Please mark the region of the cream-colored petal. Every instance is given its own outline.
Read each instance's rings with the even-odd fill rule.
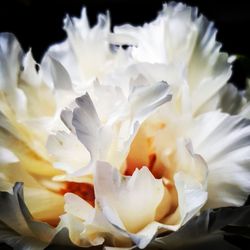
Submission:
[[[8,33],[2,33],[0,39],[1,53],[0,60],[2,65],[1,70],[2,74],[1,79],[2,83],[0,88],[1,92],[1,100],[3,103],[2,112],[10,118],[12,116],[16,117],[20,120],[24,120],[32,116],[36,117],[39,116],[49,116],[53,113],[55,106],[54,99],[52,93],[42,81],[42,80],[35,68],[36,64],[30,50],[25,56],[18,42],[14,36]],[[43,102],[43,105],[40,104],[42,98]],[[39,96],[37,93],[39,90]]]
[[[54,193],[45,189],[28,188],[24,188],[24,198],[28,208],[35,219],[47,222],[52,224],[56,224],[59,218],[59,216],[63,213],[64,201],[63,196],[59,194]]]
[[[35,174],[47,176],[52,176],[61,172],[55,169],[54,169],[49,161],[44,154],[44,147],[39,139],[35,135],[31,133],[23,126],[21,124],[15,123],[12,125],[10,121],[0,112],[0,144],[15,154],[16,156],[27,170],[28,171]]]
[[[21,182],[25,184],[23,188],[24,192],[24,200],[30,212],[35,219],[49,222],[54,223],[58,220],[59,216],[63,213],[64,204],[64,200],[62,195],[53,192],[46,189],[46,187],[42,186],[39,182],[26,172],[24,168],[19,164],[11,164],[13,165],[1,166],[0,171],[8,185],[12,185],[17,182]]]
[[[59,61],[65,68],[68,72],[74,84],[74,89],[82,91],[86,89],[96,77],[101,77],[112,70],[120,64],[115,61],[119,61],[119,53],[114,52],[110,47],[109,40],[108,41],[110,30],[110,21],[109,14],[105,15],[99,15],[97,23],[92,29],[89,25],[85,8],[82,8],[81,18],[71,18],[67,16],[64,21],[64,28],[67,34],[67,39],[62,43],[51,46],[45,56],[50,56]]]
[[[224,113],[216,112],[211,112],[201,116],[196,119],[190,129],[189,135],[192,141],[195,152],[199,153],[205,160],[207,164],[209,172],[208,179],[208,195],[209,193],[207,207],[235,206],[239,206],[244,204],[250,191],[249,175],[250,173],[249,168],[250,136],[250,121],[239,116],[230,116]]]
[[[143,26],[135,27],[129,25],[119,26],[114,28],[114,32],[119,36],[132,37],[131,42],[133,46],[131,50],[133,58],[139,62],[160,63],[173,67],[179,76],[183,76],[186,81],[191,88],[192,104],[192,113],[195,115],[214,108],[211,104],[211,100],[217,99],[221,97],[220,91],[231,76],[231,60],[229,60],[228,55],[220,52],[221,44],[216,41],[216,34],[217,30],[214,27],[213,23],[209,22],[204,16],[198,14],[197,9],[185,5],[181,3],[171,3],[163,5],[163,9],[158,16],[153,22],[144,24]],[[161,80],[169,80],[165,78]]]
[[[65,214],[67,215],[62,215],[60,219],[60,223],[57,227],[57,231],[59,232],[65,228],[68,230],[68,234],[71,241],[72,242],[77,246],[82,246],[86,247],[91,245],[84,239],[80,236],[84,229],[84,225],[83,222],[76,217],[70,214]]]
[[[198,155],[194,154],[191,147],[190,142],[183,142],[182,140],[178,142],[176,159],[175,163],[177,164],[175,171],[177,171],[174,176],[174,183],[177,192],[178,206],[176,210],[166,216],[158,222],[154,221],[150,223],[144,228],[135,234],[130,234],[131,239],[136,243],[138,247],[142,248],[146,247],[157,233],[162,230],[173,231],[177,230],[190,219],[194,216],[198,214],[201,208],[203,207],[207,200],[206,182],[207,180],[207,169],[203,159]]]
[[[129,238],[111,224],[108,221],[103,215],[98,207],[94,208],[92,207],[85,201],[76,195],[69,193],[65,194],[65,206],[66,214],[62,218],[59,228],[63,226],[67,228],[70,232],[71,238],[75,244],[83,246],[94,246],[101,245],[106,239],[106,244],[114,246],[132,246]]]
[[[182,172],[179,172],[175,174],[174,178],[177,191],[178,195],[178,207],[181,221],[180,222],[180,226],[184,224],[190,219],[194,216],[198,214],[200,210],[204,205],[207,201],[208,193],[204,188],[204,186],[196,180],[193,176],[189,175],[186,174]]]
[[[63,131],[59,131],[56,135],[50,135],[48,139],[47,146],[48,151],[51,155],[54,162],[54,167],[62,170],[69,174],[73,173],[74,172],[87,165],[90,160],[89,154],[85,147],[80,142],[74,134],[70,134]]]
[[[175,158],[176,168],[176,172],[180,171],[186,174],[191,176],[206,189],[207,183],[208,172],[208,168],[206,163],[204,159],[199,155],[194,153],[192,142],[189,140],[178,139],[177,142],[176,153]]]
[[[78,196],[72,193],[68,193],[64,195],[65,201],[65,211],[81,219],[82,220],[89,221],[93,220],[94,213],[95,211],[94,209],[89,203],[82,199]]]
[[[41,79],[37,72],[36,67],[37,64],[32,55],[31,49],[24,55],[22,63],[23,68],[21,71],[20,79],[27,83],[28,84],[34,87],[38,87],[41,83]]]
[[[15,163],[19,161],[17,157],[9,150],[3,147],[0,147],[0,165],[10,164],[11,163]]]
[[[97,166],[94,183],[97,203],[99,204],[101,209],[107,218],[112,223],[118,227],[133,233],[137,232],[155,219],[157,208],[163,199],[164,191],[164,187],[161,180],[156,180],[149,171],[148,168],[143,168],[135,172],[132,177],[121,177],[117,170],[113,168],[108,164],[100,161]]]

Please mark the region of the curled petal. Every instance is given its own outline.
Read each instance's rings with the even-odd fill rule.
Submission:
[[[34,221],[31,216],[23,200],[22,187],[22,183],[17,183],[13,189],[13,195],[5,192],[0,192],[0,211],[1,209],[0,216],[1,228],[2,231],[0,240],[10,245],[16,249],[25,249],[29,247],[33,249],[44,249],[49,243],[53,236],[53,229],[47,224],[40,222]]]
[[[129,25],[115,27],[114,31],[118,36],[120,40],[122,36],[128,39],[132,37],[130,44],[134,45],[132,48],[132,55],[134,59],[140,62],[156,63],[164,64],[173,67],[184,79],[189,85],[191,89],[192,101],[192,113],[195,115],[206,111],[215,109],[214,100],[220,99],[221,95],[220,91],[227,82],[231,75],[231,61],[226,53],[220,53],[221,44],[216,41],[216,35],[217,31],[214,27],[213,23],[209,22],[204,16],[198,14],[197,8],[193,8],[181,3],[171,3],[163,5],[163,9],[154,22],[147,23],[142,26],[136,27]]]

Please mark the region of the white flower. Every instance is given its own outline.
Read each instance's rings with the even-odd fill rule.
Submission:
[[[15,38],[9,34],[1,34],[0,39],[0,224],[0,240],[18,249],[43,249],[51,243],[62,245],[72,244],[82,247],[98,246],[134,248],[144,248],[161,233],[177,231],[206,208],[243,205],[250,191],[250,122],[248,118],[248,90],[242,95],[227,82],[231,74],[231,58],[220,52],[220,45],[215,39],[216,29],[202,16],[198,16],[196,9],[180,4],[165,5],[156,20],[141,27],[126,26],[116,27],[111,34],[109,16],[99,15],[97,25],[90,29],[84,8],[80,19],[66,17],[65,27],[68,37],[64,42],[50,47],[37,72],[31,52],[24,54]],[[228,107],[226,94],[236,104]],[[119,46],[125,44],[132,45],[125,51]]]

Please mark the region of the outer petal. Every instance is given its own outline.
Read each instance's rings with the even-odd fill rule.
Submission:
[[[202,184],[197,181],[193,176],[184,174],[185,173],[181,172],[175,175],[174,179],[178,194],[179,209],[181,220],[180,226],[181,225],[183,225],[199,212],[199,210],[203,207],[207,200],[207,193]]]
[[[230,207],[213,210],[209,209],[203,212],[198,216],[193,218],[176,232],[167,235],[156,239],[148,246],[148,249],[165,249],[186,250],[197,249],[195,250],[214,249],[220,249],[235,250],[239,249],[238,240],[236,247],[234,239],[240,239],[244,242],[248,243],[248,232],[250,206],[244,206],[237,208],[232,208]]]
[[[238,90],[233,84],[229,84],[225,86],[222,90],[222,98],[218,106],[222,111],[230,114],[243,116],[245,118],[250,119],[250,94],[249,96],[250,90],[250,82],[248,78],[246,89],[243,91]]]
[[[51,116],[55,110],[55,105],[52,93],[44,83],[35,68],[36,63],[35,63],[30,50],[25,56],[17,40],[14,35],[7,33],[2,33],[0,36],[0,53],[1,75],[0,91],[1,95],[0,100],[0,108],[3,113],[9,117],[13,116],[18,117],[19,120],[24,121],[28,118],[42,116]],[[41,101],[44,101],[43,105],[41,105]],[[37,95],[38,91],[40,95]]]
[[[42,144],[43,141],[39,140],[39,136],[26,130],[28,129],[22,125],[14,121],[12,126],[11,122],[0,111],[0,144],[4,147],[12,151],[17,157],[28,171],[35,174],[47,176],[52,176],[60,172],[54,169],[53,169],[50,163],[44,154],[43,156],[44,151],[44,147]]]
[[[25,183],[24,188],[24,200],[30,212],[35,219],[49,222],[54,223],[56,222],[58,218],[63,212],[64,200],[62,196],[53,192],[48,190],[43,186],[35,179],[25,171],[23,167],[19,164],[11,164],[13,165],[2,166],[0,167],[1,175],[0,179],[1,183],[5,183],[7,187],[12,187],[15,182],[21,182]],[[0,191],[8,191],[8,189],[6,188]]]
[[[22,184],[17,183],[13,189],[13,195],[5,192],[0,192],[0,233],[0,242],[3,242],[11,246],[17,250],[26,250],[30,249],[39,250],[45,249],[50,243],[63,246],[73,246],[73,243],[70,241],[68,231],[69,233],[69,224],[65,223],[64,217],[61,221],[57,228],[53,228],[45,223],[39,222],[33,219],[28,210],[23,200],[22,188]]]
[[[127,236],[122,232],[116,228],[105,218],[101,212],[98,207],[94,208],[85,201],[76,195],[69,193],[65,195],[65,209],[67,213],[63,216],[63,220],[61,224],[64,226],[72,228],[71,239],[76,244],[80,246],[95,246],[103,244],[104,240],[106,245],[117,246],[131,246],[131,242]],[[76,223],[70,226],[69,223],[63,223],[70,220],[74,219]],[[78,225],[78,229],[74,230],[74,227]]]
[[[1,95],[0,100],[0,107],[1,111],[8,115],[11,115],[13,109],[17,113],[24,113],[26,108],[26,98],[24,94],[21,90],[17,88],[18,75],[23,54],[22,50],[15,36],[10,33],[0,33],[0,62],[1,66],[0,75],[1,80],[0,81],[0,91]]]
[[[31,118],[48,117],[52,117],[56,110],[56,105],[54,96],[51,89],[45,84],[43,80],[39,74],[36,69],[36,63],[33,58],[30,50],[24,57],[22,65],[23,69],[20,73],[20,77],[17,82],[19,90],[22,90],[27,100],[27,112],[25,115],[26,119],[22,118],[20,119],[25,120]]]
[[[85,240],[80,238],[80,235],[81,233],[84,229],[84,225],[82,221],[75,217],[70,214],[69,214],[61,216],[61,218],[60,223],[57,228],[58,231],[62,231],[63,229],[67,229],[69,238],[76,246],[86,246],[84,247],[91,245]]]
[[[60,62],[66,69],[69,73],[74,85],[74,89],[82,92],[90,85],[95,78],[100,78],[107,73],[112,71],[116,68],[120,67],[120,62],[127,63],[126,61],[123,61],[123,50],[116,51],[112,49],[109,43],[110,25],[110,21],[109,14],[105,15],[99,15],[97,23],[94,27],[90,28],[88,21],[85,8],[83,8],[80,19],[67,16],[64,21],[64,28],[67,33],[67,39],[62,43],[51,46],[46,54],[46,58],[49,55]]]
[[[250,150],[250,121],[237,116],[230,116],[226,114],[218,112],[212,112],[201,116],[196,119],[189,133],[189,135],[192,140],[195,152],[197,152],[204,157],[207,163],[209,171],[208,182],[208,195],[209,193],[207,207],[236,206],[243,205],[250,191],[250,184],[249,180],[250,176],[249,166],[250,162],[249,154]]]
[[[192,111],[194,115],[216,108],[211,104],[211,100],[220,98],[220,89],[225,85],[231,74],[231,68],[228,55],[220,52],[221,45],[215,40],[217,30],[213,26],[204,16],[198,16],[196,8],[192,8],[180,3],[171,3],[163,5],[163,9],[156,20],[141,27],[135,27],[127,25],[119,27],[115,27],[115,33],[119,35],[127,35],[132,38],[131,43],[135,45],[132,49],[132,54],[135,59],[141,62],[160,63],[175,67],[181,76],[184,72],[185,81],[191,86],[192,104]]]
[[[243,106],[246,104],[246,100],[237,88],[232,84],[228,84],[221,90],[222,94],[222,97],[220,103],[218,104],[218,108],[221,109],[222,112],[228,113],[232,115],[236,115],[241,113],[242,111]]]
[[[20,183],[15,185],[12,195],[8,193],[2,192],[0,194],[0,207],[1,207],[0,211],[1,235],[0,240],[10,245],[15,249],[44,249],[52,238],[53,236],[53,231],[51,227],[47,224],[34,221],[28,211],[23,201],[22,192],[22,187]]]
[[[43,60],[41,66],[42,74],[47,83],[50,87],[54,87],[56,89],[61,89],[70,91],[72,89],[72,85],[70,77],[68,73],[64,68],[61,63],[52,57],[48,55],[43,58]]]
[[[19,68],[23,54],[23,53],[19,44],[17,40],[13,34],[9,33],[1,33],[0,38],[0,48],[1,76],[1,80],[0,86],[1,90],[7,90],[12,88],[16,86],[17,79],[18,73],[20,69]]]

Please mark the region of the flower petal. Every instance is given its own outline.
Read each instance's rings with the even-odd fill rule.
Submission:
[[[60,219],[60,223],[57,228],[57,229],[59,232],[63,230],[63,229],[67,229],[68,231],[68,235],[72,243],[78,246],[85,246],[85,247],[90,245],[88,242],[80,237],[81,233],[84,229],[84,225],[82,222],[82,221],[70,214],[66,214],[68,215],[62,215]]]
[[[53,169],[50,163],[42,153],[44,148],[41,144],[38,138],[37,138],[31,133],[27,131],[27,129],[20,124],[16,124],[12,125],[5,115],[0,112],[0,144],[14,153],[26,169],[31,172],[39,175],[50,176],[60,173],[58,170]],[[38,147],[36,152],[32,146]]]
[[[140,62],[159,63],[174,67],[185,79],[191,89],[192,113],[196,115],[206,110],[215,109],[211,104],[211,99],[220,98],[220,91],[231,76],[231,64],[227,54],[220,52],[221,44],[216,41],[216,35],[217,31],[214,27],[213,23],[209,22],[203,15],[198,16],[197,8],[193,8],[181,3],[171,3],[163,5],[163,9],[154,22],[148,23],[141,27],[134,27],[130,25],[119,26],[114,28],[115,34],[122,35],[126,37],[132,37],[131,42],[132,46],[132,55],[134,59]]]
[[[62,196],[53,192],[48,190],[43,186],[34,178],[26,172],[24,168],[19,164],[11,164],[13,165],[1,166],[1,173],[4,179],[9,186],[13,186],[13,183],[20,182],[25,183],[24,188],[24,200],[30,212],[35,219],[49,222],[54,223],[63,212],[64,201]]]
[[[43,59],[41,66],[42,74],[45,80],[48,85],[55,88],[56,89],[66,90],[71,91],[72,87],[72,85],[70,77],[68,73],[59,61],[58,61],[51,56],[47,55]]]
[[[4,230],[4,234],[1,233],[1,238],[6,244],[10,244],[12,246],[16,249],[29,249],[30,247],[34,247],[34,249],[43,249],[47,246],[53,235],[53,231],[51,227],[47,224],[39,222],[33,220],[23,200],[22,189],[22,185],[18,182],[13,189],[13,195],[5,192],[0,192],[0,217],[1,225],[5,225]]]
[[[178,194],[179,209],[181,220],[181,225],[185,224],[190,219],[199,212],[199,210],[203,207],[207,200],[207,193],[201,183],[200,183],[191,176],[189,175],[184,174],[183,172],[180,172],[174,175],[175,183]]]
[[[48,55],[59,61],[66,69],[75,85],[74,88],[82,91],[88,86],[91,81],[100,76],[109,69],[114,69],[110,65],[115,66],[111,63],[115,56],[115,55],[110,48],[108,40],[110,29],[110,20],[109,15],[99,15],[97,24],[92,29],[89,25],[85,8],[83,8],[80,19],[67,16],[64,21],[64,28],[67,33],[68,39],[62,43],[54,45],[50,47],[46,55]]]
[[[0,71],[0,89],[3,90],[3,89],[7,91],[12,88],[14,88],[17,81],[17,78],[20,67],[21,60],[23,53],[21,48],[16,38],[13,34],[9,33],[1,33],[0,36],[0,60],[1,64]]]
[[[213,208],[225,206],[239,206],[244,204],[250,191],[250,185],[249,181],[250,175],[249,167],[250,137],[250,124],[249,120],[236,116],[230,116],[224,113],[216,112],[210,112],[199,117],[195,120],[193,125],[190,130],[189,135],[192,141],[195,152],[198,152],[205,160],[208,166],[209,171],[208,180],[208,194],[209,194],[207,206]]]
[[[43,250],[48,244],[45,243],[40,241],[40,240],[32,238],[32,237],[21,235],[16,232],[10,228],[5,225],[4,223],[0,222],[0,242],[2,242],[6,244],[14,249],[19,250],[26,250],[30,249],[39,250]],[[8,249],[10,248],[5,248]]]
[[[68,193],[64,195],[65,201],[65,211],[83,220],[92,220],[92,219],[94,215],[94,208],[87,202],[82,199],[78,196],[72,193]]]
[[[69,193],[65,194],[65,206],[66,214],[63,216],[61,225],[67,227],[71,231],[75,238],[73,242],[78,245],[87,246],[95,246],[103,244],[104,240],[111,243],[111,245],[126,246],[130,246],[131,244],[130,240],[119,230],[109,223],[98,208],[94,208],[85,201],[76,195]],[[74,226],[79,225],[80,230],[74,230]],[[75,221],[75,224],[70,225],[69,221]],[[73,236],[70,237],[73,238]]]
[[[69,174],[73,173],[74,172],[87,165],[90,159],[89,155],[85,147],[78,141],[76,136],[74,134],[70,134],[63,131],[59,131],[56,135],[50,135],[48,139],[47,146],[48,151],[52,156],[53,161],[54,159],[54,167],[62,170]],[[73,155],[72,151],[74,151]]]
[[[146,167],[134,172],[132,177],[122,178],[116,169],[114,169],[108,164],[103,162],[99,162],[96,169],[96,173],[94,182],[95,184],[96,200],[106,217],[111,223],[124,230],[134,233],[138,232],[140,230],[155,219],[157,208],[163,199],[164,191],[164,187],[161,180],[156,180]]]
[[[15,163],[19,161],[17,157],[9,150],[3,147],[0,147],[0,164],[3,165],[8,164]]]
[[[107,135],[108,131],[103,127],[95,109],[93,103],[88,94],[81,97],[76,99],[76,103],[80,106],[74,110],[72,123],[75,128],[78,139],[83,143],[90,153],[92,161],[101,158],[102,160],[103,155],[106,150],[108,141],[107,140]]]

